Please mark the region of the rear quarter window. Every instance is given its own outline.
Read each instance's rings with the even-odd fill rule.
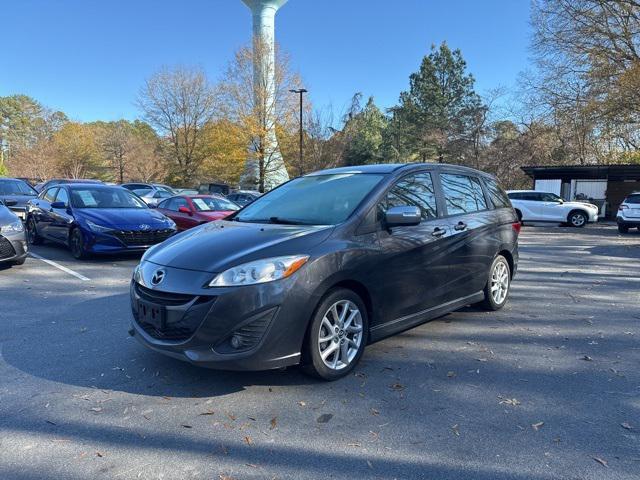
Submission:
[[[489,196],[491,202],[495,208],[511,208],[511,204],[509,198],[505,192],[500,186],[497,181],[485,178],[484,180]],[[516,197],[510,197],[513,198],[518,198]]]

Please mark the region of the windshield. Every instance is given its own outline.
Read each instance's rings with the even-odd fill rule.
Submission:
[[[0,182],[0,195],[24,195],[35,196],[39,193],[35,190],[24,181],[16,180],[5,180]]]
[[[233,219],[243,222],[304,224],[313,225],[333,225],[345,221],[365,197],[382,179],[384,175],[347,173],[338,174],[317,175],[297,178],[278,188],[260,197],[246,207]]]
[[[148,208],[144,202],[143,202],[130,192],[121,188],[109,188],[99,187],[97,188],[85,187],[83,188],[73,188],[71,191],[71,205],[75,208],[118,209],[139,209]]]
[[[191,199],[194,206],[197,211],[235,211],[239,209],[239,206],[229,200],[221,198],[209,197],[198,197]]]

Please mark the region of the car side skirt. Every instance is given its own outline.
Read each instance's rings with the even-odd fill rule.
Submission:
[[[395,334],[409,329],[444,315],[470,304],[481,302],[484,298],[484,292],[480,291],[473,294],[453,300],[449,302],[412,314],[389,321],[382,324],[370,328],[370,343],[376,342],[380,340]]]

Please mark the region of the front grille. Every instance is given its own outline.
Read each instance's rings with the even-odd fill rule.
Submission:
[[[16,255],[15,249],[11,243],[4,237],[0,236],[0,259],[10,258]]]
[[[159,340],[179,342],[189,339],[202,323],[210,309],[212,304],[216,297],[214,296],[181,294],[159,291],[147,288],[134,282],[134,291],[142,300],[167,307],[165,328],[157,328],[153,325],[139,319],[135,307],[132,312],[138,325],[151,337]]]
[[[158,291],[147,288],[135,282],[135,289],[137,294],[144,300],[156,304],[166,306],[174,306],[187,304],[197,297],[192,295]]]
[[[154,245],[165,240],[175,233],[175,230],[171,229],[162,229],[158,230],[115,230],[110,233],[127,246],[143,246]]]

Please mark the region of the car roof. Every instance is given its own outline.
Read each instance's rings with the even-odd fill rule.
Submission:
[[[120,185],[109,185],[101,183],[90,183],[75,182],[71,183],[58,185],[53,186],[56,187],[62,187],[60,188],[66,187],[72,190],[84,188],[88,187],[100,189],[111,189],[115,188],[122,189]],[[123,190],[128,191],[124,189]]]
[[[491,174],[460,165],[437,163],[390,163],[386,164],[380,164],[353,166],[340,167],[317,171],[307,174],[307,176],[343,174],[390,174],[399,171],[404,171],[421,170],[427,167],[431,169],[438,169],[445,168],[448,170],[460,171],[462,173],[466,173],[484,176],[490,178],[495,178]]]

